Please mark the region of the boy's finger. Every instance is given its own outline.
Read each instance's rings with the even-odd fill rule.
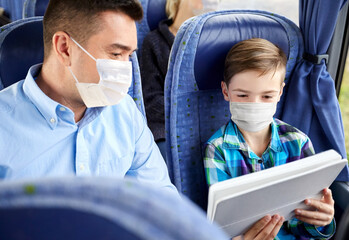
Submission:
[[[274,239],[277,235],[280,230],[280,229],[282,226],[285,219],[282,217],[281,217],[279,221],[270,234],[270,239]]]
[[[250,228],[244,235],[244,239],[246,240],[250,240],[255,239],[259,232],[263,230],[265,227],[271,220],[272,219],[270,215],[267,215],[261,219]]]
[[[334,201],[332,195],[332,191],[328,188],[327,188],[323,190],[324,202],[332,204],[334,204]]]
[[[297,209],[295,212],[296,216],[297,219],[299,217],[313,219],[324,221],[331,221],[333,217],[333,215],[332,214],[328,214],[323,212],[315,211],[301,210]]]
[[[329,203],[326,203],[322,201],[314,199],[306,199],[305,202],[306,205],[311,207],[315,208],[317,212],[323,212],[329,214],[334,214],[334,208],[333,204]],[[306,210],[297,209],[296,212],[296,214],[300,212],[301,211],[306,211]],[[316,212],[314,211],[307,211],[309,212]]]
[[[326,226],[331,223],[332,219],[324,221],[325,220],[322,220],[311,218],[304,217],[300,216],[296,216],[297,219],[303,222],[314,225],[319,226]]]
[[[270,236],[272,234],[274,229],[277,229],[274,231],[277,231],[276,234],[281,226],[279,227],[278,228],[280,220],[283,219],[283,218],[278,215],[274,215],[271,220],[258,234],[254,239],[257,240],[271,240],[275,238]],[[281,224],[282,226],[282,223]]]

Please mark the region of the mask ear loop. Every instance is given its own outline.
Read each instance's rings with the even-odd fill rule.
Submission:
[[[69,65],[68,68],[74,79],[75,79],[76,83],[79,83],[75,75],[72,71],[71,67]]]
[[[97,62],[97,60],[86,50],[76,41],[70,36],[70,39],[80,48],[89,56],[94,60]]]
[[[86,50],[75,40],[70,36],[69,36],[72,41],[81,49],[89,56],[94,60],[97,62],[97,60]],[[74,79],[75,79],[76,83],[80,83],[79,82],[77,79],[75,75],[72,71],[71,67],[69,65],[68,68]]]

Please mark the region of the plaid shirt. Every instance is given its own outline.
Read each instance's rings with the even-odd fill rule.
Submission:
[[[271,126],[271,140],[269,145],[262,155],[262,157],[258,157],[250,148],[244,139],[236,124],[232,121],[221,127],[208,141],[206,145],[204,161],[205,170],[207,181],[209,185],[232,178],[251,173],[297,160],[314,154],[314,150],[310,139],[303,133],[297,129],[277,119],[273,119]],[[277,239],[300,239],[294,236],[300,236],[306,238],[326,239],[332,236],[335,231],[335,221],[326,227],[318,228],[314,226],[300,221],[296,218],[284,223],[276,238]]]

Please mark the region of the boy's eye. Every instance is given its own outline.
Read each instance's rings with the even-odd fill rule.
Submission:
[[[263,97],[263,98],[268,99],[274,98],[272,97],[274,96],[266,95],[264,96]]]

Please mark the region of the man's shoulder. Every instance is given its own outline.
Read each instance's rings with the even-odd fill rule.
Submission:
[[[18,103],[19,101],[23,101],[24,97],[23,96],[23,90],[22,86],[24,81],[22,80],[0,91],[0,112],[4,113],[5,112],[9,112],[13,110]]]
[[[284,141],[302,140],[304,141],[308,139],[308,136],[300,130],[297,128],[281,120],[275,118],[274,120],[278,130],[278,134],[279,134],[281,140]]]

